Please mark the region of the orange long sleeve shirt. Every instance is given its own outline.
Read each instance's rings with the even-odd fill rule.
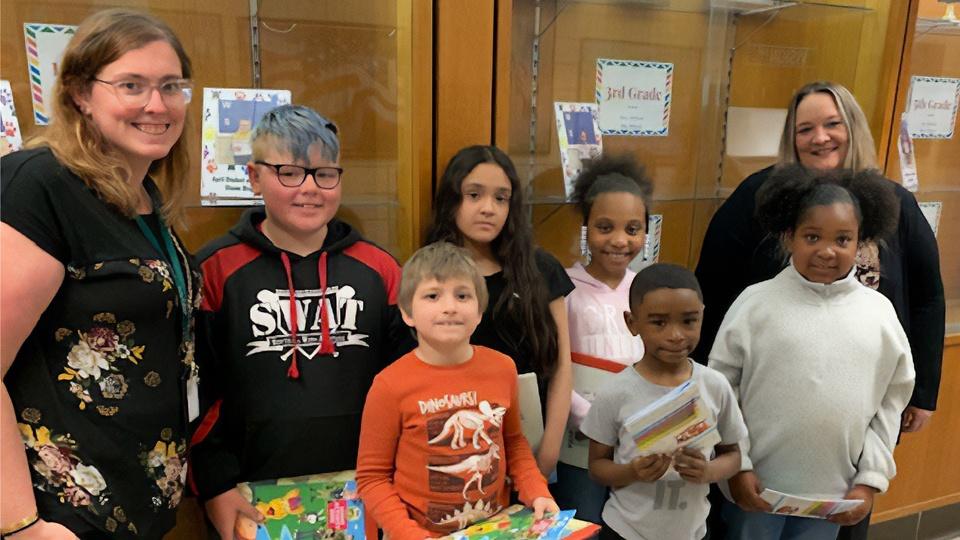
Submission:
[[[411,351],[377,375],[368,394],[363,414],[357,469],[358,487],[366,508],[391,540],[420,540],[447,534],[490,516],[509,504],[510,486],[505,480],[509,476],[523,503],[530,505],[537,497],[550,497],[546,482],[540,473],[528,444],[522,433],[517,398],[517,375],[515,365],[509,357],[490,349],[475,345],[473,357],[465,363],[452,366],[436,366],[425,363]]]

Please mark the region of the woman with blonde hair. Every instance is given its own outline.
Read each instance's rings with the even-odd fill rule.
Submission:
[[[191,63],[178,39],[166,24],[153,16],[123,8],[97,12],[82,23],[64,52],[56,85],[51,126],[25,150],[0,159],[1,192],[0,329],[3,335],[0,440],[2,447],[2,535],[14,538],[161,538],[173,525],[184,487],[188,422],[196,413],[196,370],[193,363],[193,321],[200,281],[191,258],[169,225],[180,223],[188,157],[181,138],[191,95]]]
[[[875,147],[864,113],[849,90],[834,82],[814,82],[798,90],[791,99],[783,131],[777,164],[755,173],[744,180],[716,212],[707,230],[696,271],[702,287],[706,306],[700,344],[692,356],[705,364],[724,316],[738,295],[748,286],[774,277],[789,261],[779,239],[765,234],[755,216],[756,194],[777,167],[798,164],[807,169],[825,170],[846,169],[857,171],[878,168]],[[899,184],[894,184],[899,204],[899,221],[895,233],[875,242],[861,243],[857,252],[856,275],[864,285],[876,289],[892,302],[910,343],[916,374],[916,384],[911,400],[902,417],[901,432],[920,430],[935,408],[938,395],[945,329],[945,304],[936,239],[914,196]],[[865,538],[868,519],[864,519],[850,537]],[[841,532],[840,539],[852,532],[846,526]]]

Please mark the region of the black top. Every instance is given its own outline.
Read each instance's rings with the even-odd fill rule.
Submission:
[[[20,349],[5,379],[24,441],[40,517],[66,526],[80,536],[109,534],[117,538],[160,538],[173,526],[184,483],[187,434],[186,382],[192,363],[192,336],[184,336],[180,303],[170,263],[150,245],[134,221],[106,205],[79,178],[58,163],[50,150],[41,148],[2,157],[2,220],[63,263],[67,271],[59,290]],[[179,240],[173,237],[181,264],[186,272],[191,306],[199,304],[199,275]],[[159,208],[159,191],[148,177],[143,184]],[[188,324],[192,335],[192,308]]]
[[[334,218],[328,225],[322,249],[304,257],[279,249],[260,230],[266,211],[259,207],[247,210],[230,232],[202,248],[198,254],[204,277],[203,299],[198,317],[197,360],[204,375],[200,389],[205,412],[193,439],[190,470],[200,498],[209,499],[243,482],[353,469],[356,465],[361,418],[366,395],[375,375],[389,362],[411,350],[416,343],[409,328],[403,322],[396,304],[401,268],[390,254],[368,241],[348,224]],[[298,315],[296,327],[289,315],[294,301]],[[330,349],[324,347],[324,326]],[[296,362],[296,377],[290,372]]]
[[[910,341],[916,374],[916,384],[910,404],[922,409],[935,410],[938,395],[945,331],[945,304],[936,239],[914,196],[900,185],[893,182],[900,204],[900,219],[896,233],[879,243],[880,282],[877,290],[891,301]],[[704,296],[705,310],[700,343],[692,357],[705,364],[724,316],[736,297],[748,286],[774,277],[789,261],[779,248],[779,241],[764,232],[754,216],[756,192],[769,177],[772,166],[753,174],[744,180],[716,212],[707,230],[696,271]]]
[[[514,323],[498,320],[494,313],[494,308],[502,295],[507,283],[501,271],[485,277],[489,300],[481,321],[471,338],[471,343],[491,348],[509,356],[514,360],[519,374],[535,372],[532,349],[524,334],[525,329]],[[546,251],[537,248],[535,252],[535,261],[538,269],[543,278],[548,294],[547,302],[564,297],[574,290],[575,286],[558,260]],[[542,407],[546,407],[546,380],[542,373],[538,373]]]

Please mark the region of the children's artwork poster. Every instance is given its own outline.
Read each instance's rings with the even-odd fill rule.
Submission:
[[[365,540],[364,507],[358,494],[354,470],[318,475],[242,484],[238,486],[242,494],[265,518],[260,524],[240,514],[235,524],[235,539],[240,540],[291,540],[299,538],[319,538],[339,540]]]
[[[5,80],[0,80],[0,126],[2,126],[2,137],[0,137],[0,156],[19,150],[22,146],[22,138],[14,103],[12,89],[9,81]]]
[[[960,78],[951,78],[920,76],[913,76],[911,82],[909,112],[909,121],[910,135],[915,139],[952,139],[954,132],[958,106],[960,102]]]
[[[34,121],[36,125],[45,125],[49,123],[52,99],[52,92],[59,69],[59,64],[65,49],[76,30],[77,26],[37,23],[24,23],[24,33],[28,67],[28,76],[34,114]]]
[[[262,204],[261,200],[254,194],[248,182],[246,166],[252,155],[250,135],[258,120],[269,110],[291,102],[291,92],[287,90],[204,88],[203,99],[201,155],[201,201],[203,206],[233,206]]]
[[[663,216],[659,214],[652,214],[648,216],[647,232],[643,250],[638,253],[628,266],[633,271],[638,272],[644,268],[658,262],[660,253],[662,232]]]
[[[667,136],[669,131],[671,96],[674,64],[670,63],[628,60],[598,59],[596,71],[596,98],[599,109],[598,119],[601,133],[605,135],[646,136]]]
[[[555,109],[561,160],[564,179],[565,195],[569,199],[573,192],[573,186],[576,178],[583,168],[583,161],[599,157],[602,152],[602,138],[598,123],[598,108],[596,104],[592,103],[555,102]]]
[[[942,210],[942,202],[938,201],[931,201],[929,202],[920,202],[919,205],[924,216],[930,225],[935,237],[937,236],[939,223]]]
[[[898,148],[901,177],[901,183],[908,191],[917,192],[919,188],[919,181],[916,166],[916,157],[914,145],[910,132],[909,125],[909,114],[905,113],[901,115],[901,120],[898,139]]]

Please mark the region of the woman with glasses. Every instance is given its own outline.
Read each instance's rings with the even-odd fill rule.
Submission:
[[[157,18],[127,9],[100,11],[82,23],[64,53],[56,83],[51,126],[25,150],[2,158],[2,237],[0,328],[2,335],[2,507],[0,528],[12,538],[161,538],[173,525],[184,487],[188,422],[198,414],[193,347],[193,313],[199,302],[199,274],[171,226],[181,223],[188,157],[181,137],[191,96],[191,62],[171,29]]]

